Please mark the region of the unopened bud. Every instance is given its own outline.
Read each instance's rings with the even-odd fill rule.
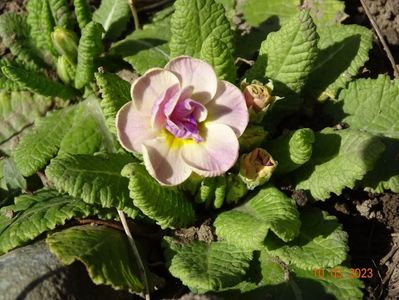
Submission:
[[[241,159],[240,166],[240,177],[247,185],[248,189],[252,190],[258,186],[263,184],[267,182],[276,168],[278,163],[271,156],[265,149],[257,148],[247,154],[244,154]]]
[[[75,73],[76,69],[74,65],[64,56],[59,56],[57,60],[56,70],[59,77],[64,83],[68,84],[74,81]]]
[[[227,183],[226,202],[229,204],[235,204],[248,193],[248,189],[245,183],[235,174],[231,173],[227,175]]]
[[[239,140],[240,150],[244,152],[245,152],[260,146],[261,144],[265,139],[267,135],[267,133],[263,128],[262,126],[254,125],[250,125],[245,129],[244,133],[240,136]]]
[[[61,27],[56,26],[54,30],[51,34],[51,38],[54,46],[58,53],[67,57],[72,63],[76,62],[78,50],[78,38],[75,32]]]

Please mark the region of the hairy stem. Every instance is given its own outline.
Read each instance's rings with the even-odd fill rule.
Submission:
[[[122,210],[117,210],[123,226],[125,232],[128,239],[137,261],[140,273],[140,277],[142,278],[144,284],[145,292],[145,298],[146,300],[150,300],[149,286],[148,283],[147,276],[145,270],[144,265],[141,258],[135,243],[129,228],[127,222],[125,215]]]
[[[129,0],[129,4],[132,14],[134,22],[135,28],[137,30],[141,29],[140,28],[140,26],[137,10],[135,6],[135,0]]]

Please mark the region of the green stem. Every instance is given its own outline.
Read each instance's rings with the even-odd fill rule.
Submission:
[[[135,5],[134,0],[129,0],[129,4],[132,14],[134,22],[135,28],[137,30],[141,29],[140,28],[140,25],[137,11]]]

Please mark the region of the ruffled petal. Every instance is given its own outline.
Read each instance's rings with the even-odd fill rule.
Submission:
[[[188,165],[184,161],[181,156],[182,147],[173,146],[173,140],[172,142],[163,136],[158,137],[158,138],[146,141],[142,146],[142,150],[144,163],[149,174],[155,178],[161,185],[176,185],[185,181],[190,175],[192,171]]]
[[[133,82],[131,89],[131,94],[136,110],[144,114],[149,115],[151,114],[153,105],[158,98],[169,88],[175,85],[180,85],[180,81],[176,75],[170,71],[158,68],[154,68],[149,70],[142,76]]]
[[[221,124],[208,124],[205,125],[202,135],[204,137],[204,141],[200,143],[191,142],[183,145],[182,157],[187,164],[193,171],[202,176],[216,176],[221,175],[233,166],[238,157],[239,144],[235,133],[229,126]]]
[[[168,63],[164,68],[173,72],[178,76],[181,83],[182,88],[191,87],[192,89],[192,95],[189,97],[191,98],[205,104],[211,100],[216,93],[217,89],[217,77],[212,67],[207,63],[198,59],[186,56],[181,56],[174,59]]]
[[[212,101],[206,105],[208,112],[207,122],[212,123],[225,124],[232,128],[238,137],[244,132],[249,120],[248,111],[244,96],[238,88],[232,84],[226,81],[219,81],[217,93]]]
[[[142,115],[141,113],[136,110],[132,102],[127,102],[118,112],[116,118],[116,123],[117,133],[118,139],[120,143],[127,151],[134,152],[142,152],[141,144],[148,139],[152,139],[159,133],[151,128],[151,120],[149,116]]]

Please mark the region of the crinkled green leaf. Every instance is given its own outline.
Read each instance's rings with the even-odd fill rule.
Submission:
[[[230,28],[230,24],[225,15],[225,11],[222,4],[217,3],[213,0],[178,0],[174,4],[175,10],[171,20],[171,28],[172,36],[169,44],[172,57],[183,55],[188,55],[199,58],[202,45],[207,38],[211,36],[223,43],[233,52],[233,33]]]
[[[192,204],[185,198],[184,194],[175,189],[161,186],[155,179],[150,176],[143,165],[138,163],[132,163],[125,166],[122,171],[122,176],[129,178],[129,184],[130,196],[133,200],[133,204],[142,211],[145,215],[154,220],[164,229],[167,228],[175,228],[186,227],[195,222],[195,213]]]
[[[3,178],[3,182],[4,182],[8,190],[11,189],[20,189],[23,191],[25,191],[27,187],[27,183],[25,179],[21,174],[18,169],[14,161],[10,158],[7,158],[2,160],[2,172],[4,174]]]
[[[268,252],[273,256],[277,256],[287,264],[291,264],[307,270],[311,270],[315,268],[333,267],[339,265],[346,259],[348,247],[347,244],[347,234],[334,216],[327,215],[327,213],[315,208],[310,208],[301,212],[301,221],[302,225],[298,237],[287,243],[284,242],[274,236],[270,235],[266,238],[265,244]]]
[[[155,67],[164,67],[170,59],[168,40],[170,39],[170,25],[169,18],[158,24],[151,24],[147,25],[141,30],[137,30],[135,31],[124,39],[114,44],[110,50],[110,53],[122,56],[124,60],[131,64],[138,73],[143,74],[149,69]]]
[[[105,37],[113,40],[119,37],[120,34],[125,30],[131,14],[130,6],[129,5],[128,0],[102,0],[99,8],[94,12],[93,17],[93,21],[102,24],[105,31]]]
[[[28,12],[27,21],[30,28],[30,34],[34,41],[37,47],[40,48],[43,53],[46,60],[52,60],[56,57],[57,53],[53,45],[51,38],[51,33],[55,25],[55,22],[50,7],[49,0],[29,0],[26,7]]]
[[[358,73],[360,69],[368,59],[368,53],[372,46],[372,31],[366,28],[356,25],[337,25],[320,28],[318,28],[318,33],[320,37],[318,45],[320,50],[308,80],[306,88],[310,93],[322,100],[328,97],[335,98],[339,90],[347,85]]]
[[[44,96],[57,97],[64,99],[69,99],[76,95],[76,93],[74,89],[59,82],[54,81],[45,76],[44,74],[33,71],[28,70],[20,67],[14,66],[3,66],[1,69],[4,75],[11,80],[17,82],[22,87],[28,89],[33,92],[40,94]]]
[[[34,66],[36,65],[43,65],[43,63],[39,57],[39,51],[36,47],[32,42],[29,31],[29,27],[26,20],[26,16],[21,14],[9,13],[5,13],[0,16],[0,36],[2,40],[2,44],[6,47],[10,49],[11,53],[16,56],[19,61],[23,61]]]
[[[33,174],[38,170],[46,166],[49,160],[59,153],[64,154],[68,153],[73,154],[91,154],[103,149],[109,152],[116,152],[113,139],[105,125],[105,121],[98,103],[96,99],[88,99],[76,106],[66,108],[50,114],[44,118],[38,120],[33,129],[23,136],[14,153],[14,158],[18,167],[24,176],[28,176]]]
[[[92,80],[94,79],[95,65],[95,59],[101,54],[103,50],[102,37],[103,30],[102,25],[93,21],[85,26],[82,30],[82,35],[79,41],[78,50],[78,60],[76,70],[75,83],[75,87],[79,89],[82,88]]]
[[[345,115],[342,121],[348,123],[351,128],[368,131],[368,132],[393,138],[399,138],[399,81],[395,80],[391,81],[389,77],[381,74],[377,79],[360,79],[353,82],[347,88],[340,93],[339,98],[340,101],[338,105],[342,106],[342,110]]]
[[[234,60],[230,50],[226,44],[215,38],[211,34],[204,42],[201,49],[200,56],[201,59],[206,61],[212,66],[214,70],[219,79],[226,80],[234,83],[236,79],[236,69]]]
[[[304,1],[294,0],[287,0],[283,1],[275,0],[262,1],[254,0],[245,0],[243,7],[243,12],[245,20],[252,26],[257,26],[272,17],[278,17],[281,24],[284,24],[288,18],[296,14],[300,8],[309,10],[315,22],[318,26],[329,26],[341,22],[345,17],[344,11],[345,9],[345,5],[343,1],[337,0],[308,0]]]
[[[312,155],[312,151],[314,140],[314,134],[312,130],[308,128],[304,128],[296,130],[281,136],[267,143],[267,150],[278,163],[276,171],[280,174],[285,174],[290,172],[298,168],[305,163],[310,159]]]
[[[248,80],[255,79],[266,81],[266,78],[272,79],[275,85],[274,93],[278,96],[280,91],[287,92],[300,92],[312,68],[314,62],[317,56],[317,46],[318,36],[316,32],[316,27],[307,11],[303,11],[292,17],[278,32],[270,33],[267,38],[262,44],[259,52],[259,56],[254,65],[247,74]],[[284,99],[278,102],[283,103]]]
[[[363,179],[366,173],[372,169],[379,156],[384,151],[384,146],[379,139],[372,135],[364,132],[353,129],[338,130],[336,131],[328,128],[318,133],[315,133],[315,142],[313,148],[313,153],[309,162],[297,170],[296,184],[296,189],[302,189],[309,190],[313,197],[318,200],[324,200],[330,197],[330,193],[340,194],[345,187],[354,188],[356,181]]]
[[[58,190],[66,192],[72,196],[82,198],[86,203],[93,204],[99,204],[103,207],[109,208],[114,207],[121,209],[125,207],[129,207],[133,208],[133,201],[129,198],[128,179],[121,176],[121,171],[124,166],[133,160],[131,155],[123,154],[110,154],[106,155],[68,155],[53,159],[50,164],[46,169],[46,174],[48,178]]]
[[[264,187],[246,203],[229,211],[224,212],[218,215],[214,223],[218,237],[232,244],[252,250],[261,248],[269,230],[273,232],[284,241],[289,241],[293,239],[298,235],[301,224],[299,218],[299,214],[296,208],[295,201],[289,198],[275,187],[269,185]]]
[[[58,225],[62,225],[68,220],[74,218],[83,218],[88,216],[94,212],[92,208],[81,200],[67,196],[51,190],[41,190],[31,195],[24,195],[20,196],[15,199],[15,204],[1,208],[0,213],[0,253],[4,253],[16,247],[27,243],[46,231],[54,229]]]
[[[127,289],[133,292],[142,292],[144,287],[140,280],[140,276],[139,269],[126,236],[122,232],[103,226],[93,226],[88,225],[69,228],[50,235],[47,239],[50,251],[66,264],[71,264],[77,260],[84,263],[90,276],[94,283],[110,285],[116,289]]]
[[[90,7],[88,3],[88,0],[73,0],[73,3],[75,8],[75,12],[78,23],[81,30],[92,20],[92,13]]]
[[[48,0],[53,17],[56,25],[62,27],[68,27],[68,28],[72,26],[72,19],[71,12],[68,6],[68,1],[66,0]]]
[[[169,238],[165,238],[166,243],[172,253],[168,258],[169,271],[173,276],[178,278],[192,290],[202,293],[209,291],[214,291],[233,286],[242,280],[249,266],[252,256],[252,251],[246,250],[224,242],[216,242],[208,243],[196,241],[186,244],[170,245],[176,242]]]
[[[52,103],[51,99],[36,94],[32,94],[29,92],[0,92],[0,151],[1,151],[9,155],[15,142],[15,138],[38,118],[45,113]]]
[[[115,122],[116,115],[120,108],[127,102],[131,101],[130,88],[130,84],[118,76],[114,74],[108,73],[96,73],[95,76],[98,85],[102,96],[101,107],[105,117],[107,126],[111,132],[116,133]]]
[[[373,170],[369,171],[364,178],[363,185],[369,188],[378,193],[382,193],[386,190],[390,190],[396,193],[399,193],[399,139],[384,138],[380,138],[384,144],[385,150],[375,164]]]

